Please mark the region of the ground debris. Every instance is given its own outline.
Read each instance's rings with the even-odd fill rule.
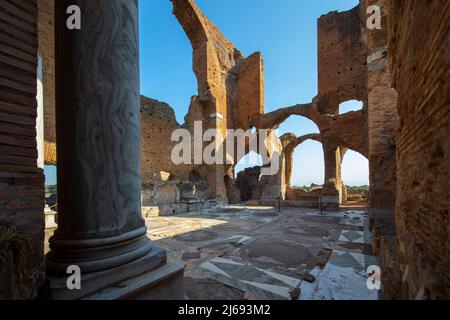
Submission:
[[[298,300],[298,299],[300,295],[300,288],[296,287],[297,288],[293,288],[289,293],[292,301],[293,300]]]
[[[309,283],[311,283],[315,282],[316,279],[315,276],[314,276],[310,274],[304,274],[303,276],[303,280]]]

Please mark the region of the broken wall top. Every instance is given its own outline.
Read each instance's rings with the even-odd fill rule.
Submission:
[[[339,104],[346,101],[356,99],[354,100],[367,101],[367,43],[364,29],[365,27],[361,6],[359,5],[349,11],[341,12],[332,12],[319,18],[318,21],[318,89],[321,100],[319,108],[322,113],[328,113],[335,114],[338,110]]]
[[[204,109],[204,119],[212,115],[220,117],[223,121],[217,122],[215,126],[232,128],[245,127],[247,123],[237,120],[246,118],[263,110],[263,69],[262,55],[258,52],[245,59],[241,53],[200,10],[194,0],[172,0],[174,14],[180,23],[189,39],[193,48],[193,68],[197,78],[199,100]]]

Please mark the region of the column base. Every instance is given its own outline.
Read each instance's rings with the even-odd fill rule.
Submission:
[[[175,275],[174,270],[170,269],[171,265],[166,263],[166,254],[164,250],[154,246],[151,251],[146,255],[139,259],[121,266],[102,271],[84,274],[81,275],[81,289],[68,290],[67,281],[71,275],[63,276],[48,276],[50,299],[57,300],[107,299],[121,299],[139,292],[148,287],[154,286],[159,282],[164,282],[164,279],[170,279],[169,275]],[[177,272],[183,275],[184,265],[178,267]],[[134,282],[139,280],[139,284]]]
[[[102,290],[92,295],[86,297],[82,300],[185,300],[183,284],[185,264],[179,261],[174,262],[169,262],[157,269],[126,280],[113,287]]]
[[[46,270],[48,275],[59,276],[65,276],[69,266],[75,265],[79,267],[84,274],[96,273],[107,270],[136,261],[148,254],[150,251],[154,250],[153,245],[146,235],[147,231],[147,227],[143,226],[142,227],[123,234],[107,238],[99,238],[79,240],[66,240],[60,238],[60,234],[58,228],[49,240],[50,250],[46,257]]]

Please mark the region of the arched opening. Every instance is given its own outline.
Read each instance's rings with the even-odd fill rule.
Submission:
[[[367,200],[367,195],[369,188],[369,160],[359,153],[351,150],[348,150],[345,154],[342,163],[341,171],[342,173],[342,180],[347,190],[347,201],[350,202],[358,201],[358,202]]]
[[[324,177],[324,158],[323,149],[321,143],[314,140],[299,141],[299,139],[308,135],[321,133],[318,126],[311,120],[302,116],[291,116],[280,125],[279,132],[280,136],[289,133],[293,133],[298,139],[285,149],[285,166],[286,200],[296,200],[301,197],[310,195],[309,191],[319,188],[323,185]]]
[[[322,144],[316,141],[308,140],[298,146],[295,150],[293,156],[292,175],[290,183],[290,187],[296,189],[301,189],[307,191],[313,189],[318,186],[322,186],[324,181],[324,156]]]
[[[253,151],[251,151],[245,156],[241,159],[239,161],[235,166],[234,169],[234,174],[236,178],[240,172],[242,172],[249,168],[252,168],[257,166],[261,166],[263,165],[263,161],[262,156]]]
[[[243,201],[251,200],[257,189],[261,176],[261,168],[263,164],[262,156],[253,151],[250,152],[238,162],[234,168],[235,182],[235,187],[239,190],[240,194],[240,200]]]
[[[294,115],[295,116],[291,116],[282,123],[280,124],[279,131],[279,137],[287,133],[292,133],[299,137],[308,134],[316,133],[320,133],[320,131],[316,124],[311,120],[302,116],[298,116]]]
[[[139,1],[139,9],[140,15],[139,19],[140,29],[140,58],[141,92],[144,96],[164,102],[174,109],[176,117],[178,123],[184,123],[184,118],[189,109],[189,102],[192,95],[197,93],[197,81],[192,69],[192,47],[180,24],[172,13],[172,3],[168,1]]]
[[[363,103],[362,101],[356,100],[350,100],[348,101],[342,102],[339,106],[339,114],[341,115],[350,112],[354,111],[358,111],[362,109],[364,104]]]

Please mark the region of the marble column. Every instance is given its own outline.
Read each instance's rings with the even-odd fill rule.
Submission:
[[[93,273],[129,264],[151,254],[155,249],[146,235],[147,230],[141,214],[140,107],[138,20],[138,0],[57,0],[55,5],[56,87],[56,118],[58,174],[58,228],[50,242],[51,250],[47,257],[47,269],[49,274],[64,275],[68,265],[78,265],[83,273]],[[81,9],[81,30],[68,30],[66,23],[68,18],[67,7],[75,5]],[[160,252],[153,259],[153,268],[165,262],[165,254]]]

